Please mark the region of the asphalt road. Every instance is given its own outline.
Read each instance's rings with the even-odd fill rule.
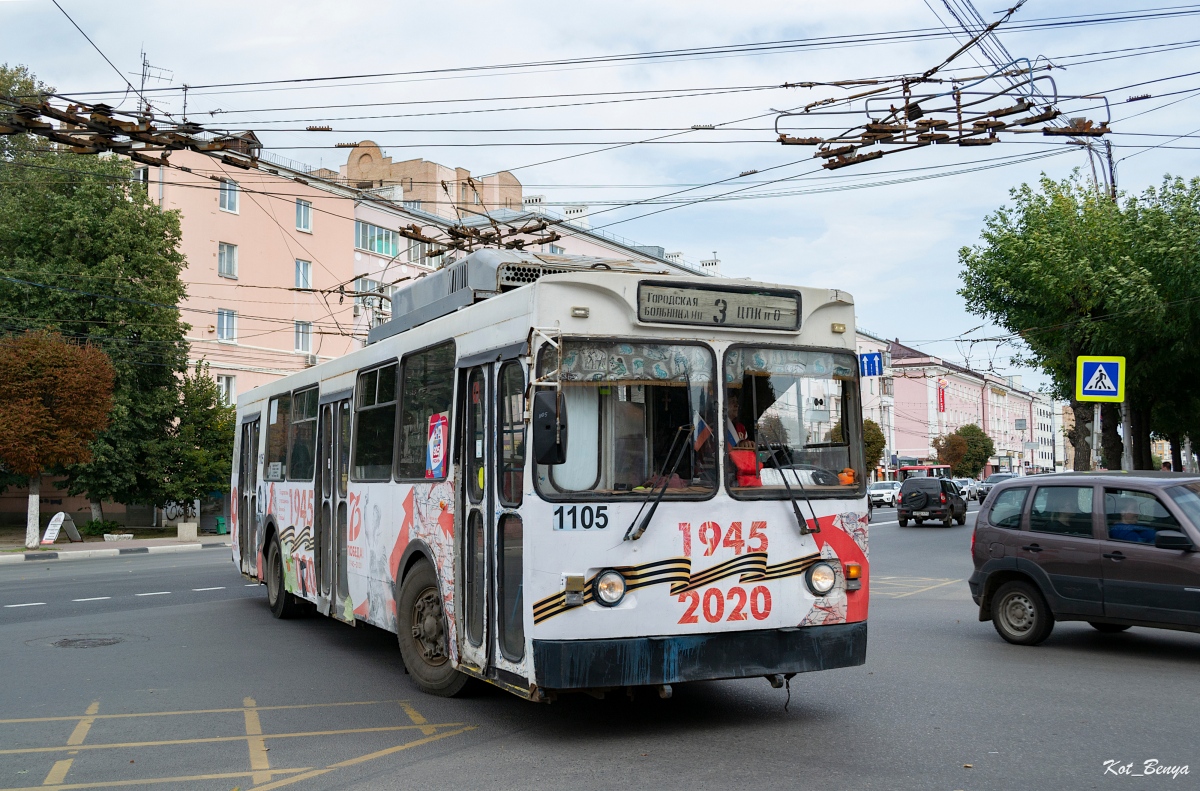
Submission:
[[[1100,635],[1085,624],[1061,623],[1043,646],[1023,649],[1002,642],[988,623],[979,623],[966,587],[972,514],[966,527],[897,527],[892,509],[877,509],[871,531],[871,633],[867,666],[795,677],[786,711],[786,693],[758,680],[681,685],[672,699],[569,696],[541,706],[489,689],[452,701],[421,695],[403,674],[392,634],[315,617],[280,623],[269,616],[262,587],[247,587],[222,550],[92,561],[31,563],[0,567],[0,664],[7,678],[0,694],[0,788],[112,788],[139,781],[141,787],[176,789],[460,789],[473,787],[554,789],[1078,789],[1135,787],[1194,788],[1200,771],[1200,635],[1135,628],[1121,635]],[[1189,775],[1132,778],[1105,773],[1105,760],[1140,771],[1146,759],[1189,768]]]

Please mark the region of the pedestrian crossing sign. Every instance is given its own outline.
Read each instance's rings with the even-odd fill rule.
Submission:
[[[1125,376],[1126,362],[1124,357],[1094,356],[1079,356],[1077,360],[1076,387],[1076,400],[1095,402],[1122,402],[1125,398]]]

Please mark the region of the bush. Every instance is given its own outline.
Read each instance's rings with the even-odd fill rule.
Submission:
[[[118,522],[111,520],[90,520],[80,528],[80,533],[84,535],[93,536],[98,536],[107,533],[114,533],[123,530],[123,526]]]

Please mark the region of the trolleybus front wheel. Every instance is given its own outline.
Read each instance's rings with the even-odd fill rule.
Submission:
[[[292,594],[286,591],[283,560],[278,538],[273,537],[268,548],[266,568],[266,582],[269,606],[272,613],[276,618],[285,619],[296,617],[302,613],[301,602]]]
[[[397,602],[397,636],[402,657],[409,674],[423,692],[445,697],[451,697],[460,694],[469,678],[456,670],[450,660],[442,601],[435,570],[427,561],[420,561],[401,582]]]

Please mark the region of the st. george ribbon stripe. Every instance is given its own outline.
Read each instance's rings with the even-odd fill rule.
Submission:
[[[675,596],[739,574],[739,582],[746,583],[778,579],[801,574],[821,559],[820,553],[815,553],[772,566],[767,565],[767,552],[753,552],[721,563],[692,575],[690,557],[681,557],[656,561],[636,566],[613,567],[626,578],[626,591],[663,583],[670,583],[670,594]],[[566,593],[561,591],[537,601],[533,609],[534,623],[537,624],[582,605],[566,603]],[[583,605],[593,601],[594,575],[584,583]]]

